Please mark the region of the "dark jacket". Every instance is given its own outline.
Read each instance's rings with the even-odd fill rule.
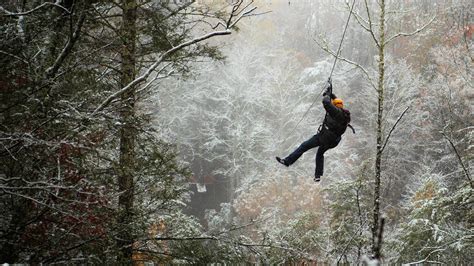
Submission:
[[[349,111],[342,108],[339,108],[333,105],[330,98],[335,98],[335,94],[331,94],[331,96],[327,95],[324,96],[322,102],[325,109],[327,113],[323,122],[322,131],[328,130],[336,136],[339,137],[344,134],[348,125],[350,122],[350,115]]]

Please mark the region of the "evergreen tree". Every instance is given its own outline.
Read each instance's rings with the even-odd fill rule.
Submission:
[[[142,99],[149,95],[152,81],[167,76],[172,71],[181,75],[188,70],[188,62],[201,57],[220,57],[217,49],[201,42],[215,36],[228,35],[239,21],[255,9],[247,3],[240,2],[230,5],[230,13],[215,12],[213,7],[199,6],[192,2],[180,4],[164,1],[65,1],[39,1],[19,3],[11,1],[1,5],[2,40],[0,46],[2,52],[1,79],[1,113],[1,207],[7,211],[0,221],[1,228],[0,257],[1,262],[52,263],[73,260],[96,263],[130,263],[139,249],[141,255],[153,252],[152,248],[142,248],[150,238],[149,229],[164,216],[179,211],[187,197],[185,178],[188,172],[176,162],[174,146],[158,140],[156,131],[151,127]],[[209,32],[206,27],[210,22],[217,26]],[[213,18],[204,20],[207,15]]]

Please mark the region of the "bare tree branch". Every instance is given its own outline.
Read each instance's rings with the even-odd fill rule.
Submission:
[[[245,11],[249,6],[253,4],[254,0],[251,0],[246,6],[236,13],[236,15],[238,15],[237,19],[233,22],[232,23],[227,25],[227,27],[228,29],[234,27],[242,18],[247,16],[254,11],[258,7],[254,7],[246,11]],[[240,8],[240,3],[239,6]],[[238,7],[237,10],[239,9]]]
[[[154,241],[152,240],[159,241],[198,241],[209,240],[216,241],[229,242],[236,245],[249,248],[254,247],[262,247],[273,248],[287,251],[296,253],[302,255],[307,259],[316,260],[313,255],[306,252],[295,249],[289,247],[279,246],[268,244],[245,243],[240,241],[236,242],[229,239],[224,239],[213,236],[198,236],[196,237],[162,237],[158,237],[147,239],[145,241],[149,240]]]
[[[238,0],[237,3],[233,4],[232,10],[230,15],[226,23],[227,28],[231,23],[233,17],[242,3],[243,3],[243,0]]]
[[[464,164],[460,155],[454,143],[453,142],[447,135],[444,131],[441,131],[441,133],[446,139],[449,143],[453,149],[457,157],[459,163],[463,169],[465,176],[468,180],[470,184],[471,188],[474,188],[474,185],[471,178],[468,170]]]
[[[252,12],[257,9],[257,7],[253,7],[253,8],[241,14],[228,28],[231,28],[235,26],[241,19],[245,17],[250,16],[251,12]]]
[[[172,64],[173,63],[168,63],[159,70],[157,72],[154,78],[153,78],[145,85],[137,91],[137,94],[139,94],[146,90],[147,88],[151,86],[152,83],[158,79],[163,78],[163,75],[161,78],[160,75],[166,68]],[[171,75],[174,71],[172,68],[164,77],[167,77]]]
[[[0,53],[7,55],[16,59],[26,64],[30,63],[26,60],[18,56],[7,52],[2,50],[0,50]]]
[[[70,14],[70,11],[64,7],[56,3],[48,2],[46,2],[30,10],[24,12],[14,13],[16,12],[11,12],[5,9],[1,6],[0,7],[0,12],[4,12],[5,14],[2,16],[21,16],[28,15],[34,12],[47,6],[53,6],[57,7]]]
[[[74,31],[72,35],[68,40],[65,46],[60,54],[56,59],[53,65],[46,70],[46,77],[49,78],[53,77],[56,73],[66,58],[71,52],[74,45],[78,39],[79,38],[81,29],[85,20],[86,14],[87,13],[83,12],[80,17],[77,23]]]
[[[264,14],[271,12],[271,11],[264,12],[257,14],[251,14],[253,11],[257,9],[257,7],[254,7],[246,11],[245,11],[248,7],[252,5],[254,1],[253,0],[248,3],[245,7],[241,8],[240,9],[240,5],[244,2],[240,0],[233,6],[231,14],[227,21],[225,23],[222,21],[217,22],[211,29],[215,29],[221,26],[226,29],[229,29],[235,26],[242,18],[252,16],[256,16]],[[237,19],[234,21],[231,20],[237,15],[238,15]]]
[[[430,265],[431,264],[439,264],[441,265],[445,263],[434,261],[430,261],[426,259],[424,259],[419,261],[413,262],[411,262],[404,264],[401,265],[408,266],[413,265],[417,265],[421,264],[426,263]]]
[[[390,130],[388,134],[380,151],[380,153],[382,153],[386,146],[389,141],[391,135],[394,130],[399,122],[408,110],[410,107],[409,105],[401,114],[396,121]]]
[[[352,13],[354,16],[357,22],[365,31],[369,32],[375,43],[378,48],[379,44],[378,41],[373,30],[373,25],[369,10],[367,1],[365,1],[365,5],[368,18],[367,20],[362,17],[358,12],[353,11]],[[349,3],[347,1],[346,5],[349,7]]]
[[[69,213],[57,208],[52,204],[46,203],[36,199],[30,196],[19,193],[13,192],[9,190],[2,187],[1,190],[6,194],[16,197],[25,198],[23,199],[29,200],[37,204],[56,211],[59,213],[67,215],[70,215],[70,213]]]
[[[376,84],[372,78],[367,70],[361,65],[353,61],[341,56],[336,56],[336,53],[330,49],[329,48],[327,42],[323,39],[324,44],[325,45],[323,45],[313,38],[313,39],[320,48],[326,52],[340,60],[352,65],[361,70],[366,77],[370,84],[374,90],[378,90]]]
[[[341,260],[350,244],[353,240],[365,227],[365,224],[369,221],[366,219],[363,224],[362,223],[356,233],[354,233],[347,243],[345,247],[343,249],[341,253],[341,255],[338,260],[337,263],[338,265]]]
[[[150,66],[145,72],[145,73],[140,76],[124,87],[111,95],[96,108],[92,114],[93,117],[95,115],[102,110],[115,99],[125,93],[131,89],[135,86],[145,81],[158,66],[167,58],[174,53],[186,47],[215,36],[223,35],[227,35],[231,34],[231,30],[225,30],[223,31],[215,31],[204,35],[194,39],[190,40],[172,48],[164,53],[157,59],[155,63]]]
[[[358,23],[365,31],[370,32],[371,29],[366,25],[369,25],[369,21],[365,20],[358,12],[354,11],[352,13],[354,17],[357,21]],[[349,4],[347,3],[346,3],[347,5]]]
[[[376,44],[377,47],[381,46],[380,45],[378,40],[375,36],[374,30],[373,29],[373,25],[369,9],[367,0],[365,0],[365,5],[368,18],[369,26],[369,31],[373,39]]]
[[[118,91],[111,95],[105,100],[93,111],[92,116],[94,116],[103,109],[107,106],[115,99],[128,91],[132,89],[137,85],[141,83],[146,81],[151,74],[163,61],[176,52],[184,48],[200,42],[213,37],[223,35],[228,35],[232,33],[231,30],[236,24],[239,20],[248,15],[256,9],[256,6],[246,11],[238,11],[242,1],[237,2],[239,3],[233,5],[232,12],[226,26],[225,30],[218,31],[214,31],[193,39],[182,43],[172,48],[161,54],[161,56],[140,76]],[[239,12],[240,14],[234,22],[230,18],[234,17],[236,12]]]
[[[422,31],[428,26],[435,20],[436,16],[434,16],[431,20],[420,28],[410,33],[405,33],[401,32],[396,34],[395,35],[388,38],[384,43],[384,45],[385,45],[397,38],[401,36],[411,36],[416,34]]]

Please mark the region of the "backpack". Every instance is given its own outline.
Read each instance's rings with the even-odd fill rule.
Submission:
[[[349,127],[353,132],[355,135],[355,130],[353,126],[350,123],[351,119],[350,115],[350,111],[346,109],[342,108],[344,114],[345,120],[346,118],[347,127]]]

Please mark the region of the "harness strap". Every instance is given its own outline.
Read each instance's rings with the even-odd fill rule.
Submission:
[[[353,126],[349,124],[347,125],[352,131],[354,135],[356,132]]]
[[[321,131],[323,127],[323,124],[321,124],[318,129],[317,131],[318,135]]]
[[[326,124],[324,123],[322,123],[319,127],[317,133],[320,133],[323,128],[329,131],[330,131]],[[356,134],[356,132],[354,128],[351,124],[347,124],[347,128],[348,127],[352,130],[353,134]]]

